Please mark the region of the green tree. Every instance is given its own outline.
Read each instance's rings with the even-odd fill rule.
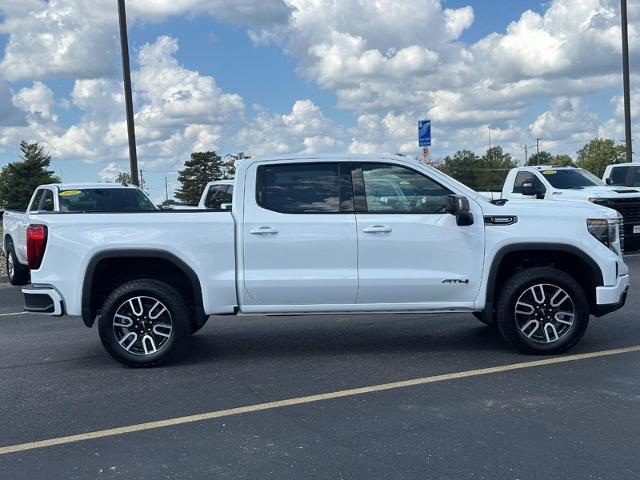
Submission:
[[[504,152],[501,146],[496,146],[488,149],[485,154],[480,159],[482,167],[480,174],[479,183],[476,189],[485,190],[501,190],[505,179],[509,171],[517,165],[510,154]]]
[[[530,156],[528,160],[526,165],[530,166],[543,165],[551,165],[554,157],[551,153],[545,151],[541,151],[538,153],[536,153]]]
[[[477,188],[478,184],[478,174],[481,168],[480,161],[480,157],[473,152],[468,150],[461,150],[456,152],[453,156],[446,156],[443,162],[439,167],[442,171],[464,184],[472,188]]]
[[[131,174],[127,172],[119,172],[114,182],[117,183],[124,183],[129,184],[133,183],[132,181]]]
[[[576,165],[589,171],[598,177],[602,177],[606,166],[610,164],[621,163],[625,161],[625,149],[624,145],[617,145],[613,139],[603,138],[595,138],[578,150]]]
[[[209,151],[205,152],[195,152],[191,154],[191,159],[185,162],[185,168],[179,171],[178,180],[181,184],[175,193],[175,197],[182,202],[192,204],[198,203],[201,195],[205,187],[208,182],[218,180],[223,177],[224,165],[220,156],[214,151]]]
[[[574,164],[573,160],[571,156],[566,154],[561,154],[554,156],[551,162],[551,165],[558,166],[573,166]]]
[[[51,161],[51,157],[47,150],[36,142],[21,141],[20,146],[21,156],[20,160],[7,165],[0,170],[0,207],[21,209],[26,208],[35,188],[43,184],[60,182],[59,178],[55,176],[53,171],[49,170]]]

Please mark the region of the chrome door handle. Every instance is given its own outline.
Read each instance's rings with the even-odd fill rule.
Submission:
[[[250,229],[249,233],[254,234],[277,234],[278,230],[275,228],[267,226],[262,226],[262,227]]]
[[[374,225],[376,226],[367,227],[363,228],[363,232],[368,233],[388,233],[392,232],[392,228],[387,226],[381,225]]]

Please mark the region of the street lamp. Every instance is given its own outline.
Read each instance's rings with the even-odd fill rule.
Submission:
[[[629,61],[628,29],[627,8],[627,0],[621,0],[621,15],[622,37],[623,74],[624,102],[625,130],[626,158],[627,162],[633,162],[632,151],[631,115],[630,110],[630,84]]]
[[[118,0],[119,25],[121,49],[124,86],[126,115],[130,163],[131,180],[134,185],[139,186],[138,166],[137,157],[134,120],[132,96],[129,55],[126,16],[125,4],[124,0]]]

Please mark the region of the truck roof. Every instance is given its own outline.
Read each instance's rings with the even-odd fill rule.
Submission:
[[[570,166],[545,165],[534,165],[536,166],[532,166],[520,167],[523,168],[531,168],[537,170],[576,170],[576,167]]]
[[[89,182],[84,183],[54,183],[41,185],[38,187],[54,187],[60,190],[74,190],[97,189],[124,188],[132,188],[136,189],[139,188],[133,185],[118,183],[111,183]]]
[[[360,154],[338,153],[331,154],[325,153],[322,154],[299,154],[277,155],[272,155],[258,156],[247,159],[252,162],[263,162],[289,160],[341,160],[345,159],[364,160],[369,160],[402,159],[407,160],[412,158],[398,155],[388,154]]]

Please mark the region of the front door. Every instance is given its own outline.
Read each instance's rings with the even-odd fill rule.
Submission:
[[[479,291],[484,257],[484,222],[479,207],[471,201],[475,220],[472,226],[458,226],[455,217],[445,211],[448,197],[452,192],[424,174],[404,165],[374,162],[352,163],[358,239],[359,304],[370,304],[373,309],[392,309],[400,303],[420,309],[433,309],[454,307],[472,308]]]
[[[356,302],[358,282],[357,273],[357,235],[348,161],[339,162],[303,163],[299,162],[269,163],[251,167],[245,181],[247,186],[256,185],[256,189],[247,187],[244,193],[243,246],[244,305],[246,311],[294,311],[339,310],[341,305],[350,305]]]

